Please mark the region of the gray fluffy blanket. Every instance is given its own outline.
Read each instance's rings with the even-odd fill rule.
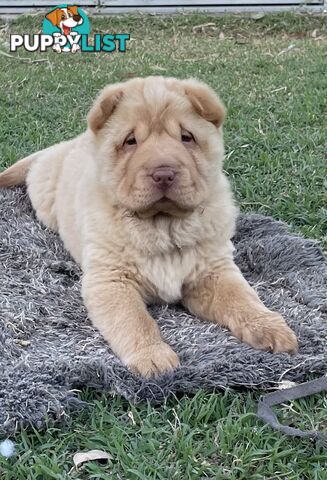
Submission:
[[[326,262],[317,243],[290,233],[287,226],[270,218],[254,214],[240,215],[235,243],[237,248],[236,261],[251,284],[255,285],[266,305],[281,312],[299,337],[300,352],[295,356],[256,351],[247,345],[238,343],[224,328],[197,320],[178,306],[150,308],[165,338],[180,356],[182,366],[172,374],[163,376],[156,380],[147,381],[130,373],[111,352],[107,345],[90,323],[80,296],[80,270],[65,250],[58,236],[37,223],[24,189],[0,190],[0,434],[11,434],[20,424],[43,428],[46,415],[55,420],[79,405],[74,390],[88,386],[115,392],[132,401],[148,400],[159,403],[171,392],[191,393],[201,388],[207,390],[238,386],[249,388],[266,388],[283,380],[304,381],[310,373],[323,374],[327,372],[327,269]]]

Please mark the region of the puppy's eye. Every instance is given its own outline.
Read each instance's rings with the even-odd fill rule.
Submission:
[[[132,133],[128,135],[125,140],[123,146],[132,146],[137,144],[136,138],[135,137],[133,133]]]
[[[186,131],[182,131],[181,135],[181,139],[183,143],[190,143],[195,141],[194,137],[191,132]]]

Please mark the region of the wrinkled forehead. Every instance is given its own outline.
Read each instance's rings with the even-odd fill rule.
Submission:
[[[135,88],[131,85],[124,93],[123,99],[121,105],[121,110],[124,110],[129,122],[145,124],[152,129],[150,130],[164,128],[168,126],[175,127],[179,125],[187,113],[191,113],[191,104],[184,92],[181,88],[171,88],[164,81],[156,81],[143,82]]]

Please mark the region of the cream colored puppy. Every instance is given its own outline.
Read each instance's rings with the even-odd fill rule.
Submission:
[[[227,180],[222,170],[223,148],[222,125],[225,113],[224,108],[212,89],[199,81],[157,77],[139,78],[106,87],[95,101],[88,115],[88,128],[82,135],[29,156],[0,174],[0,186],[16,185],[26,180],[29,195],[40,221],[59,233],[66,247],[83,269],[82,293],[90,318],[122,362],[135,372],[147,376],[170,371],[179,364],[178,356],[162,338],[157,325],[146,309],[147,302],[182,302],[189,311],[204,319],[228,327],[236,337],[258,349],[292,353],[298,349],[296,337],[279,314],[267,309],[243,277],[233,260],[233,246],[231,242],[235,227],[236,210]]]

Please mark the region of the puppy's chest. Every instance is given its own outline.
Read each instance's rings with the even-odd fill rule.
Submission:
[[[148,258],[142,264],[140,270],[141,275],[151,284],[151,290],[155,289],[155,298],[152,300],[161,300],[168,303],[174,303],[181,299],[182,295],[182,288],[186,279],[192,277],[192,275],[195,271],[197,263],[197,257],[194,251],[192,250],[185,252],[175,252],[171,254],[164,254]]]

